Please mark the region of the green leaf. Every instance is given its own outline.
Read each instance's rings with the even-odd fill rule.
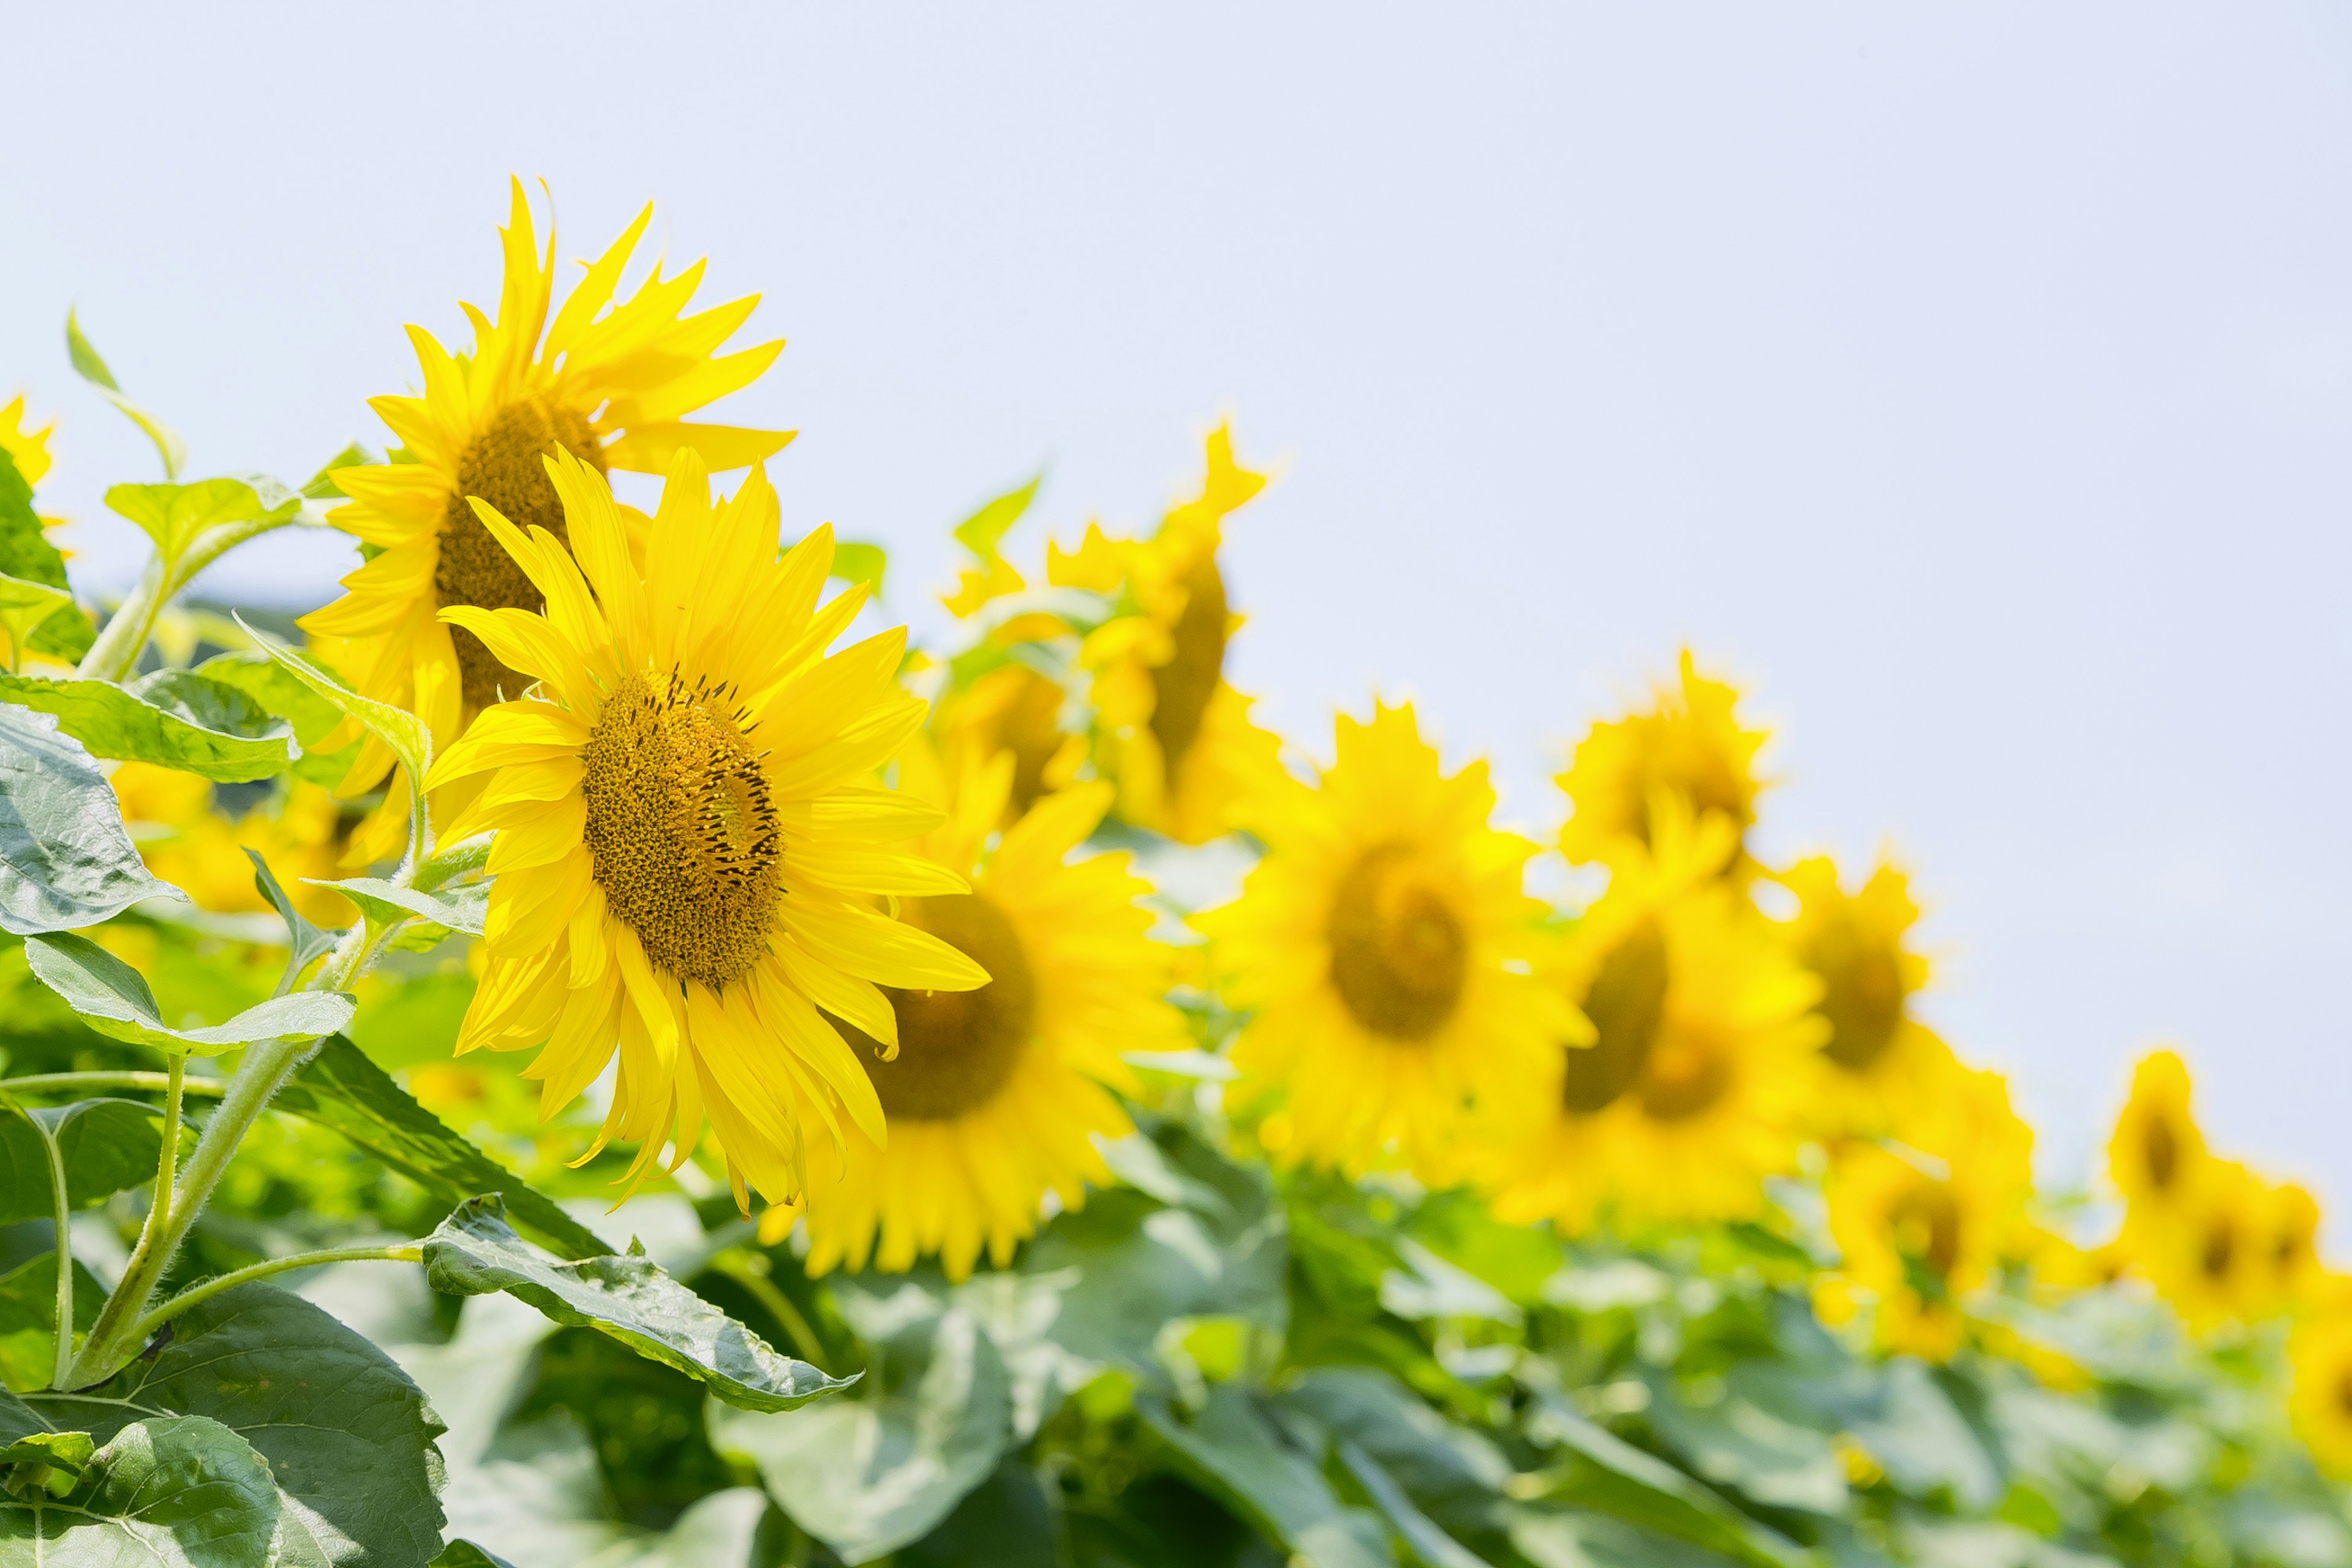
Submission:
[[[195,667],[193,674],[240,691],[266,711],[288,721],[299,745],[306,749],[314,748],[343,721],[341,710],[265,652],[234,651],[220,654]]]
[[[439,1551],[443,1516],[436,1494],[441,1467],[433,1442],[443,1427],[415,1384],[383,1352],[302,1298],[257,1282],[226,1290],[174,1318],[166,1341],[96,1389],[29,1394],[25,1402],[56,1429],[81,1429],[110,1438],[130,1415],[159,1411],[212,1417],[258,1450],[285,1499],[274,1562],[331,1564],[337,1568],[424,1568]]]
[[[341,993],[305,992],[275,996],[244,1011],[224,1024],[208,1027],[175,1028],[164,1025],[152,993],[138,972],[89,940],[68,932],[27,937],[26,957],[34,973],[97,1033],[126,1043],[147,1046],[169,1054],[211,1055],[262,1042],[299,1044],[335,1033],[349,1023],[356,1000]]]
[[[55,1371],[54,1337],[57,1300],[56,1254],[52,1249],[30,1258],[0,1277],[0,1385],[19,1391],[46,1387]],[[78,1260],[74,1261],[73,1331],[82,1334],[93,1324],[106,1297],[106,1288]]]
[[[23,651],[37,643],[37,631],[72,605],[67,589],[0,574],[0,627],[5,627],[8,639],[8,657],[12,662],[20,662]]]
[[[514,1568],[507,1560],[495,1555],[467,1540],[457,1539],[451,1541],[433,1561],[431,1568]]]
[[[250,1444],[221,1423],[200,1415],[156,1416],[120,1426],[89,1462],[97,1482],[75,1489],[66,1505],[37,1492],[29,1500],[0,1493],[0,1568],[46,1564],[55,1568],[264,1568],[274,1562],[273,1544],[281,1522],[281,1500],[267,1463]]]
[[[582,1259],[609,1254],[610,1248],[556,1204],[489,1160],[479,1149],[422,1107],[348,1039],[339,1036],[328,1039],[272,1101],[274,1107],[331,1128],[441,1200],[454,1205],[478,1194],[498,1193],[514,1220],[562,1256]]]
[[[1603,1514],[1526,1509],[1515,1513],[1508,1534],[1514,1550],[1536,1568],[1722,1568],[1730,1560],[1718,1553],[1648,1531]],[[1885,1559],[1862,1559],[1864,1563]]]
[[[855,1380],[834,1379],[812,1365],[779,1354],[746,1327],[715,1309],[641,1255],[607,1255],[566,1262],[523,1240],[506,1222],[504,1205],[497,1195],[482,1195],[464,1202],[424,1243],[428,1282],[447,1295],[472,1296],[502,1291],[527,1301],[558,1323],[596,1329],[646,1356],[703,1381],[719,1400],[744,1409],[786,1411]]]
[[[166,563],[180,559],[202,533],[217,527],[244,524],[271,525],[291,520],[300,510],[301,498],[273,480],[257,477],[251,481],[220,477],[184,484],[119,484],[107,489],[104,504],[147,531]]]
[[[830,576],[848,584],[866,583],[877,596],[880,595],[887,563],[887,551],[878,544],[857,542],[836,542]]]
[[[1760,1505],[1832,1515],[1843,1511],[1849,1499],[1843,1465],[1833,1447],[1834,1428],[1825,1428],[1803,1405],[1788,1397],[1776,1374],[1782,1369],[1766,1363],[1741,1363],[1724,1373],[1724,1396],[1703,1408],[1683,1403],[1670,1377],[1655,1373],[1645,1379],[1653,1393],[1647,1417],[1656,1434],[1701,1478],[1716,1485],[1733,1488]]]
[[[953,537],[983,561],[992,562],[998,558],[1001,537],[1026,512],[1045,478],[1042,471],[1027,482],[990,500],[953,528]]]
[[[248,782],[284,773],[297,755],[290,727],[240,690],[186,670],[163,668],[125,686],[97,679],[48,679],[0,673],[0,700],[57,716],[60,729],[81,742],[94,757],[150,763],[220,782]]]
[[[1273,1402],[1286,1412],[1307,1417],[1330,1436],[1357,1444],[1366,1462],[1378,1466],[1420,1508],[1448,1529],[1480,1530],[1500,1523],[1496,1506],[1513,1473],[1509,1462],[1487,1437],[1447,1420],[1384,1371],[1367,1367],[1319,1367],[1304,1370]]]
[[[1135,1408],[1149,1427],[1173,1453],[1185,1473],[1279,1544],[1317,1568],[1372,1568],[1395,1562],[1379,1518],[1343,1503],[1324,1477],[1318,1456],[1307,1454],[1288,1441],[1251,1394],[1237,1386],[1223,1384],[1209,1388],[1204,1406],[1188,1420],[1157,1395],[1139,1395]]]
[[[487,900],[488,883],[478,884],[463,890],[468,896],[446,899],[409,888],[399,887],[382,879],[365,877],[337,880],[305,879],[306,884],[331,889],[344,894],[375,924],[386,926],[418,918],[445,930],[480,935]]]
[[[341,713],[352,718],[383,741],[407,772],[421,813],[422,784],[431,759],[431,736],[421,720],[396,707],[361,696],[268,634],[258,631],[239,616],[236,621],[260,649]]]
[[[332,479],[334,471],[342,468],[374,465],[382,460],[358,441],[353,441],[324,464],[300,489],[301,496],[314,500],[346,499],[346,494]]]
[[[110,369],[79,327],[74,311],[69,310],[66,330],[69,357],[75,369],[144,433],[156,447],[163,462],[167,480],[174,480],[185,459],[185,442],[157,418],[124,395]]]
[[[1012,1436],[1009,1378],[994,1346],[971,1315],[910,1282],[882,1295],[876,1287],[836,1291],[835,1301],[877,1353],[877,1381],[900,1386],[877,1397],[829,1401],[784,1415],[715,1413],[714,1441],[750,1455],[779,1502],[796,1522],[852,1565],[870,1561],[927,1535],[993,1471]]]
[[[1803,1554],[1792,1542],[1748,1518],[1726,1500],[1669,1463],[1631,1445],[1560,1405],[1547,1406],[1542,1420],[1549,1436],[1577,1456],[1554,1487],[1558,1499],[1620,1518],[1761,1568],[1787,1568],[1803,1560]]]
[[[280,994],[287,993],[309,964],[332,950],[342,933],[316,927],[293,906],[259,851],[247,847],[245,853],[255,868],[255,887],[288,926],[289,960],[278,988]]]
[[[33,505],[33,490],[7,452],[0,449],[0,577],[70,593],[62,554],[47,539]],[[88,616],[79,607],[69,605],[43,615],[26,628],[26,645],[39,652],[77,659],[95,637]],[[18,622],[13,618],[8,621],[13,639],[18,633]]]
[[[21,1114],[0,1110],[0,1224],[54,1217],[51,1175],[40,1136],[26,1120],[37,1120],[58,1143],[66,1172],[69,1206],[79,1208],[100,1203],[115,1192],[143,1185],[153,1178],[162,1152],[161,1112],[157,1108],[128,1100],[95,1098],[59,1107],[26,1107]]]
[[[1062,1557],[1057,1548],[1056,1509],[1047,1499],[1035,1470],[1016,1457],[1008,1457],[990,1478],[966,1496],[949,1517],[924,1538],[901,1549],[894,1559],[898,1568],[967,1568],[975,1556],[974,1542],[984,1542],[988,1568],[1060,1568]]]
[[[0,929],[20,935],[70,929],[103,921],[139,900],[176,891],[148,875],[130,840],[112,791],[79,742],[58,733],[56,718],[0,705]]]

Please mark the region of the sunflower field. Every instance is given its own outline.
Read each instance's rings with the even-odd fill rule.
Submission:
[[[0,1564],[754,1568],[877,1563],[1083,1568],[2329,1564],[2352,1558],[2352,1282],[2321,1262],[2315,1198],[2207,1146],[2178,1055],[2140,1061],[2092,1191],[2042,1190],[2010,1091],[1914,1015],[1930,977],[1904,867],[1764,859],[1754,831],[1769,780],[1738,690],[1686,654],[1642,705],[1559,737],[1569,763],[1543,842],[1498,828],[1485,764],[1442,755],[1430,717],[1370,694],[1325,732],[1276,735],[1224,676],[1239,619],[1218,552],[1266,481],[1222,426],[1156,522],[1065,530],[1037,560],[1004,549],[1034,483],[961,521],[950,636],[917,647],[878,610],[884,552],[784,516],[766,474],[790,436],[695,417],[766,372],[782,343],[733,346],[756,301],[697,302],[701,272],[637,260],[649,210],[592,261],[562,268],[517,184],[493,308],[466,307],[458,346],[415,326],[415,389],[372,403],[380,429],[298,488],[259,476],[205,478],[68,317],[75,368],[152,439],[161,468],[105,492],[153,552],[120,603],[81,594],[38,506],[52,445],[37,393],[0,417]],[[296,620],[190,593],[221,555],[282,529],[341,530],[360,557],[336,600]]]

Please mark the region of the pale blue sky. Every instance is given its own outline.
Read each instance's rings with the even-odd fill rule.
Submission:
[[[67,368],[58,325],[71,301],[127,384],[184,430],[199,473],[259,468],[299,479],[353,435],[382,443],[362,399],[413,379],[402,323],[458,338],[457,298],[490,302],[508,172],[551,184],[567,258],[596,250],[647,196],[672,257],[710,256],[714,296],[763,290],[756,324],[792,346],[733,415],[803,429],[773,470],[791,516],[893,546],[895,607],[935,626],[949,521],[1045,462],[1046,525],[1144,521],[1196,471],[1198,433],[1230,410],[1243,455],[1278,461],[1280,481],[1230,528],[1229,575],[1249,620],[1234,676],[1293,736],[1327,738],[1330,705],[1410,692],[1455,756],[1491,755],[1512,817],[1548,827],[1559,808],[1547,780],[1580,727],[1666,670],[1683,640],[1747,681],[1780,735],[1767,844],[1863,857],[1889,841],[1915,864],[1941,971],[1927,1009],[1967,1054],[2016,1073],[2058,1174],[2081,1166],[2145,1044],[2183,1041],[2221,1142],[2352,1204],[2345,952],[2352,942],[2346,595],[2352,559],[2352,32],[2339,5],[1346,6],[695,8],[503,5],[187,9],[42,6],[10,22],[9,153],[0,168],[0,379],[61,419],[47,505],[83,519],[84,581],[119,584],[136,565],[97,497],[153,459]],[[308,605],[344,566],[312,539],[236,559],[217,589]]]

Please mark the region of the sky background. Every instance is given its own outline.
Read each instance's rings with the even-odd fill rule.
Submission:
[[[83,587],[116,591],[137,572],[139,537],[100,505],[107,483],[156,478],[152,451],[68,371],[60,327],[69,303],[129,390],[183,430],[194,474],[263,470],[298,482],[352,437],[384,442],[363,399],[415,382],[404,322],[460,342],[459,298],[493,305],[509,173],[551,185],[563,258],[597,252],[648,197],[670,258],[710,258],[709,300],[765,294],[746,342],[788,337],[779,366],[719,416],[802,430],[772,468],[788,520],[890,546],[892,609],[937,628],[953,521],[1043,465],[1048,483],[1015,552],[1101,519],[1138,527],[1198,477],[1200,436],[1220,414],[1277,482],[1229,525],[1226,574],[1248,621],[1229,671],[1277,728],[1328,751],[1330,710],[1410,694],[1452,758],[1491,757],[1508,818],[1547,835],[1563,809],[1549,781],[1583,725],[1639,698],[1686,642],[1776,731],[1764,846],[1865,859],[1888,844],[1914,870],[1937,976],[1922,1009],[1968,1056],[2014,1073],[2053,1176],[2084,1173],[2142,1048],[2179,1041],[2220,1145],[2352,1204],[2347,575],[2352,563],[2352,26],[2340,6],[2121,5],[992,7],[378,6],[32,9],[11,21],[10,155],[0,162],[0,400],[19,385],[59,425],[43,508],[75,517]],[[278,534],[216,572],[212,592],[307,609],[352,562],[337,538]]]

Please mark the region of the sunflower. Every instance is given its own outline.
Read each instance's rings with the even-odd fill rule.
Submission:
[[[2190,1082],[2185,1065],[2176,1052],[2162,1049],[2145,1056],[2136,1066],[2129,1098],[2117,1121],[2107,1148],[2110,1178],[2126,1202],[2123,1242],[2127,1252],[2175,1226],[2209,1157],[2203,1138],[2189,1111]]]
[[[875,897],[962,893],[961,877],[885,846],[932,826],[937,812],[869,782],[922,723],[926,705],[896,689],[903,629],[824,654],[866,599],[862,585],[816,605],[833,556],[830,530],[820,528],[779,559],[777,499],[758,466],[732,500],[713,508],[700,460],[690,449],[674,458],[640,569],[603,475],[567,451],[545,459],[568,531],[520,531],[486,501],[475,510],[547,604],[546,613],[456,605],[441,611],[537,689],[491,708],[432,766],[428,787],[489,775],[446,837],[495,830],[482,978],[457,1048],[545,1047],[529,1068],[549,1114],[585,1089],[619,1051],[615,1097],[595,1147],[614,1137],[642,1144],[634,1177],[669,1142],[673,1170],[713,1125],[740,1204],[752,1186],[772,1203],[799,1197],[805,1173],[803,1118],[817,1117],[839,1143],[838,1105],[876,1142],[885,1138],[880,1101],[856,1058],[818,1008],[895,1042],[896,1019],[878,985],[962,992],[985,984],[986,973],[951,945],[871,909]]]
[[[150,873],[181,889],[198,908],[215,912],[268,912],[246,849],[260,852],[299,914],[326,928],[347,924],[354,915],[344,896],[306,880],[335,878],[343,825],[337,805],[320,784],[289,778],[282,794],[231,822],[215,808],[212,784],[195,775],[135,761],[122,763],[110,778],[126,822],[138,825],[134,839]]]
[[[1874,1302],[1874,1335],[1883,1350],[1939,1362],[1948,1360],[1963,1341],[1966,1300],[1987,1284],[2011,1243],[2025,1238],[2025,1206],[2032,1191],[2032,1133],[2011,1108],[2006,1084],[1998,1073],[1948,1067],[1906,1127],[1904,1146],[1856,1142],[1842,1145],[1827,1184],[1831,1230],[1842,1255],[1838,1270],[1816,1289],[1824,1317],[1840,1321],[1864,1301]]]
[[[1742,834],[1756,819],[1755,799],[1762,785],[1755,772],[1755,756],[1769,736],[1765,731],[1743,729],[1735,711],[1740,695],[1732,686],[1697,674],[1692,654],[1686,648],[1680,656],[1678,687],[1657,689],[1653,708],[1612,721],[1596,721],[1574,750],[1570,769],[1557,779],[1572,804],[1573,813],[1560,834],[1561,849],[1573,863],[1607,860],[1611,843],[1624,837],[1646,843],[1653,830],[1652,805],[1662,791],[1686,798],[1696,814],[1721,813]],[[1727,871],[1745,868],[1744,856],[1727,861]]]
[[[514,181],[504,241],[504,279],[495,322],[465,305],[476,336],[471,353],[454,356],[420,327],[407,329],[421,363],[424,395],[376,397],[371,404],[401,442],[389,464],[337,469],[333,479],[352,500],[328,517],[379,552],[342,581],[346,596],[302,619],[306,630],[342,642],[333,654],[362,693],[414,711],[427,723],[437,750],[457,739],[478,711],[530,684],[467,627],[441,620],[443,607],[538,610],[539,590],[473,514],[467,500],[478,496],[520,527],[540,527],[568,547],[564,513],[541,466],[544,455],[564,451],[595,469],[660,473],[684,446],[715,469],[740,468],[780,450],[791,433],[680,423],[681,416],[751,383],[777,357],[781,340],[713,358],[756,306],[756,295],[682,316],[701,279],[702,262],[668,279],[658,265],[630,298],[615,300],[615,289],[653,212],[649,205],[587,271],[552,318],[553,240],[541,252],[520,181]],[[337,792],[347,798],[376,787],[394,765],[389,749],[371,735]],[[402,822],[397,794],[363,834],[362,852],[390,853]]]
[[[1062,716],[1069,696],[1060,681],[1017,659],[994,668],[942,703],[936,724],[950,773],[959,772],[965,761],[980,762],[1003,752],[1013,757],[1013,772],[1004,805],[1007,825],[1027,812],[1041,796],[1070,785],[1087,757],[1085,736],[1063,728]]]
[[[1048,581],[1121,595],[1122,612],[1087,634],[1077,663],[1091,673],[1098,769],[1118,785],[1120,816],[1188,844],[1199,844],[1231,828],[1236,806],[1279,772],[1278,741],[1249,721],[1250,702],[1223,679],[1228,644],[1241,621],[1229,613],[1227,589],[1217,557],[1224,518],[1260,491],[1265,478],[1234,464],[1228,427],[1221,426],[1207,439],[1207,473],[1199,497],[1171,509],[1149,541],[1111,541],[1091,523],[1077,552],[1048,547]]]
[[[1253,1013],[1234,1046],[1236,1104],[1283,1100],[1259,1132],[1278,1157],[1358,1171],[1398,1160],[1434,1179],[1452,1167],[1467,1111],[1485,1121],[1522,1108],[1560,1037],[1585,1033],[1572,1009],[1524,973],[1540,906],[1522,893],[1523,870],[1536,846],[1487,826],[1495,797],[1482,762],[1444,775],[1435,749],[1421,740],[1411,706],[1376,706],[1370,724],[1338,716],[1335,761],[1313,789],[1287,778],[1259,803],[1256,829],[1267,848],[1234,902],[1196,917],[1232,1004]]]
[[[2240,1163],[2208,1157],[2159,1226],[2143,1227],[2132,1250],[2133,1259],[2179,1312],[2191,1331],[2203,1332],[2225,1322],[2253,1323],[2292,1310],[2305,1301],[2322,1275],[2315,1247],[2319,1216],[2316,1203],[2300,1186],[2270,1184]]]
[[[1844,892],[1834,863],[1825,856],[1801,861],[1777,879],[1800,899],[1800,911],[1786,931],[1795,958],[1822,984],[1817,1012],[1828,1024],[1814,1122],[1827,1133],[1877,1133],[1898,1128],[1953,1060],[1948,1047],[1910,1014],[1908,1001],[1927,982],[1928,962],[1905,946],[1905,936],[1918,916],[1901,869],[1882,861],[1858,892]]]
[[[1718,812],[1694,820],[1686,798],[1662,788],[1646,816],[1651,839],[1612,841],[1609,889],[1580,920],[1547,976],[1591,1022],[1591,1047],[1554,1051],[1535,1100],[1539,1121],[1524,1142],[1502,1149],[1485,1174],[1497,1215],[1513,1224],[1550,1217],[1570,1232],[1586,1230],[1604,1210],[1628,1220],[1675,1221],[1746,1216],[1761,1207],[1763,1178],[1792,1168],[1798,1150],[1797,1120],[1816,1076],[1812,1055],[1824,1026],[1812,1015],[1820,983],[1797,966],[1719,873],[1737,849],[1732,821]]]
[[[5,455],[26,487],[37,486],[52,462],[47,448],[47,438],[54,433],[54,425],[30,430],[25,428],[25,397],[20,395],[0,407],[0,455]]]
[[[2288,1410],[2294,1428],[2323,1471],[2340,1479],[2352,1479],[2352,1312],[2340,1308],[2316,1316],[2302,1324],[2289,1340],[2289,1355],[2293,1377]]]
[[[1093,1139],[1125,1135],[1131,1125],[1111,1091],[1135,1088],[1122,1051],[1182,1049],[1188,1039],[1181,1016],[1168,1003],[1170,951],[1147,939],[1152,916],[1135,902],[1150,886],[1129,872],[1125,852],[1068,860],[1111,805],[1111,786],[1094,781],[1042,797],[984,856],[982,847],[1004,816],[1017,771],[1013,753],[967,759],[954,783],[919,745],[901,762],[901,788],[948,808],[949,820],[917,847],[946,868],[971,874],[971,894],[907,900],[903,917],[964,952],[994,978],[981,989],[957,994],[908,989],[887,993],[898,1027],[895,1054],[849,1025],[889,1124],[886,1148],[852,1131],[844,1166],[814,1172],[808,1200],[809,1270],[910,1268],[919,1255],[937,1253],[950,1279],[967,1277],[982,1250],[1000,1268],[1033,1231],[1048,1192],[1066,1209],[1082,1205],[1087,1184],[1109,1178]]]

